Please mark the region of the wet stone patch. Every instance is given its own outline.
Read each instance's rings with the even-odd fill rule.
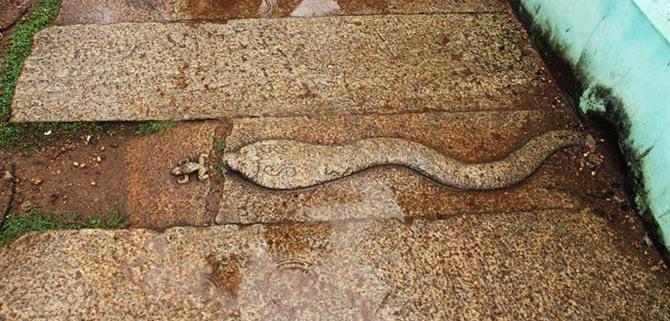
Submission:
[[[401,13],[405,14],[502,11],[506,6],[502,1],[492,0],[416,0],[412,1],[390,0],[222,0],[142,0],[63,0],[57,23],[65,25],[70,24],[102,24],[126,22],[160,22],[198,20],[221,21],[236,18],[280,17],[293,16],[299,17],[337,15],[382,14]]]
[[[130,316],[134,319],[211,320],[358,320],[362,317],[372,320],[446,320],[462,316],[485,319],[503,316],[514,320],[561,319],[584,319],[595,315],[630,320],[664,320],[670,311],[670,288],[665,278],[649,270],[645,263],[618,247],[619,241],[606,222],[589,211],[563,211],[497,214],[459,217],[440,221],[418,220],[408,223],[392,220],[326,224],[195,228],[174,228],[160,234],[143,230],[121,231],[94,230],[50,232],[21,238],[8,248],[0,249],[0,295],[4,304],[0,306],[0,316],[7,319],[33,320],[53,316],[69,319],[100,319],[106,316]],[[53,293],[68,293],[58,297]]]

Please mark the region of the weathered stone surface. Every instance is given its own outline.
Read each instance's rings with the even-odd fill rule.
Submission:
[[[313,222],[354,219],[385,218],[412,219],[426,217],[436,217],[445,218],[464,213],[474,215],[496,211],[507,212],[540,209],[571,209],[583,206],[584,202],[565,191],[554,187],[557,177],[552,171],[541,170],[528,181],[507,190],[497,191],[475,192],[455,190],[436,183],[408,169],[399,167],[374,168],[363,173],[308,189],[293,191],[277,191],[264,189],[235,176],[227,176],[225,180],[216,222],[220,224],[233,223],[249,224],[260,223],[295,222]]]
[[[341,9],[337,1],[333,0],[302,0],[295,10],[291,12],[291,16],[298,17],[302,17],[323,16],[337,14]]]
[[[503,1],[493,0],[415,0],[411,1],[397,0],[303,0],[269,0],[265,1],[233,0],[142,0],[64,0],[57,20],[58,24],[72,24],[136,22],[156,22],[198,20],[225,20],[233,18],[256,18],[262,15],[276,17],[289,16],[304,16],[337,14],[354,15],[359,14],[422,13],[481,12],[500,11],[505,5]]]
[[[580,202],[561,191],[550,188],[556,184],[559,186],[566,167],[578,169],[580,161],[571,157],[581,157],[580,147],[569,153],[563,150],[527,181],[505,190],[473,193],[454,189],[434,182],[426,177],[406,168],[387,166],[371,169],[348,177],[311,188],[289,191],[272,190],[255,185],[231,171],[226,175],[216,223],[245,223],[293,221],[302,222],[357,218],[412,217],[431,216],[445,217],[465,212],[473,213],[515,211],[550,208],[572,208]],[[388,115],[269,118],[252,118],[234,119],[231,132],[226,139],[226,153],[237,151],[242,147],[258,141],[290,139],[313,144],[342,145],[374,137],[392,137],[415,142],[428,147],[448,157],[470,163],[488,163],[503,158],[532,138],[552,130],[570,127],[571,121],[556,113],[518,111],[513,112],[439,113],[427,113]]]
[[[548,109],[554,96],[544,94],[545,86],[535,73],[541,62],[510,17],[501,14],[437,15],[364,16],[325,18],[241,20],[222,25],[210,24],[145,24],[85,25],[47,28],[36,36],[34,52],[28,59],[18,85],[12,109],[12,121],[40,121],[182,119],[237,116],[393,113],[406,111]]]
[[[22,16],[26,12],[30,5],[36,1],[33,0],[4,0],[0,2],[0,32],[10,27],[16,23]]]
[[[131,140],[123,148],[122,152],[125,164],[123,177],[118,177],[125,180],[125,193],[127,200],[126,209],[131,225],[149,227],[160,229],[184,224],[189,225],[205,225],[211,222],[212,218],[207,218],[205,214],[207,195],[210,189],[210,180],[200,181],[194,178],[189,184],[181,185],[176,183],[176,178],[170,174],[170,169],[186,157],[196,157],[201,153],[208,153],[212,149],[213,139],[217,122],[200,122],[183,124],[158,135],[152,135]],[[208,166],[212,166],[215,160],[210,157]]]
[[[550,155],[567,146],[586,145],[586,138],[584,134],[574,131],[552,131],[533,138],[503,159],[488,163],[479,164],[465,163],[445,156],[436,151],[418,143],[402,139],[385,137],[371,138],[356,141],[346,145],[323,145],[309,144],[292,140],[265,140],[244,146],[238,151],[228,153],[223,156],[229,169],[236,171],[252,182],[264,187],[274,189],[296,189],[310,187],[352,175],[373,167],[393,165],[404,166],[426,176],[436,182],[451,187],[469,190],[488,190],[504,188],[519,183],[535,172]]]
[[[59,15],[55,21],[59,24],[88,24],[93,23],[102,24],[128,22],[163,22],[211,20],[220,21],[236,18],[260,18],[262,1],[234,0],[144,0],[64,0]],[[288,16],[292,9],[300,0],[282,0],[279,6],[275,6],[268,14],[272,16]]]
[[[250,226],[246,227],[175,228],[160,234],[143,230],[100,231],[96,230],[50,232],[25,236],[0,251],[0,315],[7,320],[323,320],[440,320],[463,319],[558,320],[592,319],[631,320],[668,320],[670,315],[670,286],[667,275],[654,272],[635,247],[620,241],[604,220],[587,210],[463,216],[441,221],[415,221],[408,224],[395,220],[303,225]]]

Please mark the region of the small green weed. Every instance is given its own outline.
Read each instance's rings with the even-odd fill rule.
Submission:
[[[0,246],[4,246],[20,236],[29,232],[66,229],[85,229],[89,228],[98,229],[115,229],[123,227],[126,220],[126,216],[120,213],[114,212],[103,218],[92,218],[83,220],[76,215],[68,213],[64,214],[41,214],[38,210],[32,209],[27,212],[17,215],[11,216],[7,218],[0,233]]]
[[[170,120],[166,121],[152,121],[140,123],[137,128],[136,135],[147,135],[157,133],[163,133],[168,129],[173,128],[177,123],[173,121]]]
[[[100,133],[104,127],[96,123],[75,122],[73,123],[28,123],[24,124],[8,123],[0,123],[0,149],[10,150],[17,147],[27,151],[33,149],[43,146],[49,139],[74,136],[84,134],[95,134]]]
[[[218,137],[215,137],[213,143],[214,141],[214,149],[216,153],[222,155],[225,149],[225,140]]]
[[[225,166],[222,159],[225,149],[225,140],[218,137],[214,137],[213,144],[214,150],[216,154],[216,161],[214,164],[214,168],[217,173],[221,176],[222,178],[225,171]]]

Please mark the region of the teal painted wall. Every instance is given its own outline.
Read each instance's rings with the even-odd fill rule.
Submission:
[[[617,124],[621,138],[620,144],[635,174],[637,199],[640,212],[651,217],[658,224],[659,232],[666,247],[670,249],[670,0],[510,0],[530,21],[533,30],[537,30],[562,58],[571,65],[582,87],[579,107],[583,113],[600,113]]]

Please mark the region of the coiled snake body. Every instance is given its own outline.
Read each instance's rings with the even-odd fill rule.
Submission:
[[[375,166],[390,165],[406,166],[426,176],[439,183],[455,188],[471,190],[487,190],[508,187],[521,181],[533,174],[549,156],[559,149],[572,145],[585,144],[587,140],[585,135],[574,131],[552,131],[531,139],[524,145],[501,160],[479,164],[465,163],[448,157],[430,148],[415,142],[394,138],[373,138],[361,140],[345,145],[318,145],[288,140],[266,140],[243,146],[239,151],[226,153],[223,158],[229,168],[238,172],[251,181],[266,188],[277,189],[295,189],[309,187],[344,177]]]

